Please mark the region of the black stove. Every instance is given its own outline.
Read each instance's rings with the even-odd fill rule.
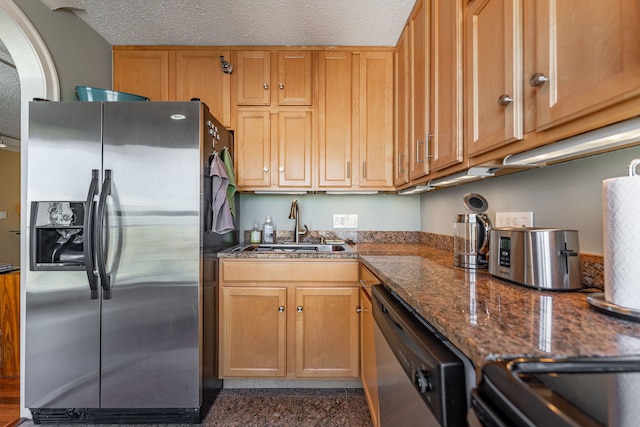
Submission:
[[[472,415],[468,419],[483,426],[597,426],[628,427],[640,425],[640,356],[632,358],[544,359],[519,359],[489,363],[483,369],[482,379],[477,389],[472,392]]]

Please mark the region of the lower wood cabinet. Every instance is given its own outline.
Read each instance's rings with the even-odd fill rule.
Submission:
[[[1,340],[0,345],[0,377],[18,377],[20,374],[20,276],[19,272],[9,272],[11,273],[0,274],[0,335]]]
[[[374,427],[379,426],[379,415],[378,388],[374,333],[374,322],[372,310],[371,292],[370,287],[381,283],[366,267],[360,266],[360,282],[362,286],[360,291],[361,317],[360,337],[361,343],[361,378],[371,417]]]
[[[358,262],[354,260],[252,259],[230,259],[221,261],[220,316],[220,373],[222,378],[270,377],[275,378],[357,378],[359,374],[359,347],[360,309],[358,281]]]

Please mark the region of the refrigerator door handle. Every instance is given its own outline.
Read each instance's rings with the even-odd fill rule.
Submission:
[[[94,198],[98,193],[99,170],[93,168],[92,173],[92,177],[86,201],[84,219],[83,248],[85,263],[85,267],[91,292],[91,299],[98,299],[97,274],[94,261],[95,257],[93,246],[94,209],[95,207]]]
[[[103,299],[111,299],[111,291],[110,276],[106,270],[106,256],[104,252],[103,237],[104,239],[104,228],[106,213],[107,196],[111,195],[111,177],[112,171],[108,169],[105,169],[105,175],[98,205],[98,219],[96,229],[95,246],[98,270],[103,291]]]

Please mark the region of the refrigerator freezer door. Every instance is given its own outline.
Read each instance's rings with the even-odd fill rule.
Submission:
[[[27,407],[99,407],[100,313],[100,301],[92,298],[86,271],[36,271],[26,268],[22,274],[26,275],[25,403]],[[101,168],[101,105],[97,103],[65,103],[35,102],[30,104],[30,135],[28,143],[27,200],[30,205],[35,201],[82,201],[86,199],[92,177],[92,170]],[[28,231],[27,241],[31,241],[32,233]]]
[[[106,268],[110,278],[111,299],[103,299],[102,338],[102,408],[193,408],[201,405],[200,369],[201,313],[201,250],[200,215],[202,112],[201,103],[114,103],[104,103],[103,169],[111,171],[111,194],[107,199],[103,243],[106,254]]]

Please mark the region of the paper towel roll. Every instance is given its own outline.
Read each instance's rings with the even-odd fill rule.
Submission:
[[[640,176],[636,176],[634,171],[631,167],[631,176],[603,180],[603,215],[605,300],[622,307],[640,310]]]

